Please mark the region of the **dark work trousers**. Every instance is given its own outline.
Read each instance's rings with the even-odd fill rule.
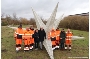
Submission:
[[[35,41],[35,49],[38,48],[39,42],[37,41]]]
[[[60,49],[64,49],[64,43],[61,43],[60,45]]]

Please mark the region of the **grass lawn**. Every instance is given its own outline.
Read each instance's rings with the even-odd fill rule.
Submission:
[[[15,48],[15,41],[13,37],[14,33],[13,35],[14,32],[13,29],[9,28],[5,26],[2,26],[1,29],[1,59],[50,59],[46,50],[45,49],[41,50],[40,49],[36,51],[36,50],[25,52],[23,50],[23,46],[25,45],[22,45],[22,48],[20,52],[18,53],[16,53]],[[85,37],[85,39],[79,40],[73,40],[72,43],[72,50],[70,51],[66,51],[54,50],[54,58],[57,59],[72,59],[67,57],[89,57],[89,32],[76,30],[70,30],[73,31],[73,35],[75,35],[79,36],[80,35]]]

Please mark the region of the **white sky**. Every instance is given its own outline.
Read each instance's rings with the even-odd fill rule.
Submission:
[[[58,8],[57,11],[56,18],[59,18],[63,13],[64,15],[64,16],[76,14],[89,12],[89,0],[1,0],[1,14],[5,13],[4,14],[4,15],[8,14],[9,15],[13,15],[13,13],[17,13],[16,14],[19,19],[19,17],[23,17],[29,19],[34,17],[33,13],[32,12],[31,7],[33,7],[33,8],[39,16],[45,19],[48,19],[53,11],[57,3],[59,2]]]

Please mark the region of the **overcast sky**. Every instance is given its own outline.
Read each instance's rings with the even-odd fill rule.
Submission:
[[[18,17],[23,17],[29,19],[34,17],[34,16],[32,12],[31,7],[33,7],[33,8],[39,16],[45,19],[48,19],[53,11],[57,3],[59,2],[58,8],[57,11],[56,18],[59,18],[63,13],[64,15],[64,16],[76,14],[89,12],[89,0],[1,0],[1,13],[4,13],[4,15],[8,14],[9,15],[13,15],[11,14],[16,13],[17,17],[20,18]]]

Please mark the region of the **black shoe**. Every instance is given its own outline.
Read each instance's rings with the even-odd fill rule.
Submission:
[[[37,50],[38,50],[38,48],[34,49]]]
[[[59,50],[64,50],[62,48]]]
[[[56,50],[59,50],[59,48],[56,48]]]
[[[39,49],[42,50],[44,49]]]
[[[64,50],[67,51],[67,49]]]
[[[64,48],[61,50],[66,50]]]
[[[71,49],[68,50],[71,51]]]
[[[16,51],[17,54],[19,51]]]

